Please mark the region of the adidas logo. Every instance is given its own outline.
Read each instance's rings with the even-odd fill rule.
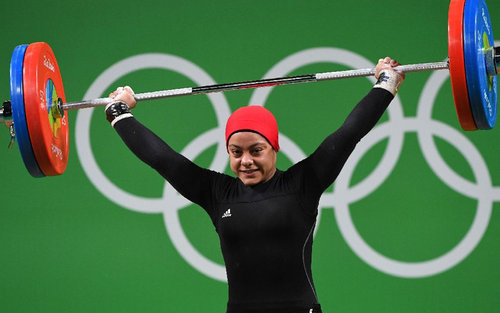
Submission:
[[[223,214],[222,218],[232,217],[231,216],[231,210],[229,209]]]

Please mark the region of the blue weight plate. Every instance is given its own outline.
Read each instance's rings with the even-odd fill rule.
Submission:
[[[27,125],[24,103],[23,80],[23,71],[24,57],[28,45],[20,45],[15,48],[11,59],[10,70],[10,90],[13,122],[19,149],[26,168],[33,177],[43,177],[45,176],[40,169],[35,157],[32,147]]]
[[[467,0],[465,4],[463,28],[465,69],[469,99],[475,122],[479,129],[490,129],[494,127],[496,121],[497,109],[497,79],[496,75],[491,76],[487,74],[485,62],[485,50],[494,44],[494,41],[488,9],[484,0]]]

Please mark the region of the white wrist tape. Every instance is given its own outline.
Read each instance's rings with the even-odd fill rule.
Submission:
[[[396,95],[400,85],[403,80],[403,78],[400,74],[393,70],[383,69],[379,74],[378,80],[374,86],[374,88],[381,88],[386,90],[390,92],[395,96]]]
[[[126,118],[129,118],[134,116],[130,113],[126,113],[121,115],[120,115],[111,121],[111,125],[114,129],[114,126],[117,122]]]

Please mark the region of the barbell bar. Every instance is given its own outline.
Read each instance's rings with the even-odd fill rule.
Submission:
[[[10,130],[11,138],[16,137],[23,161],[29,173],[34,177],[62,175],[68,163],[69,133],[67,111],[102,106],[111,102],[111,98],[102,98],[72,102],[66,102],[60,70],[52,49],[44,42],[28,44],[15,47],[11,60],[10,75],[10,86],[11,100],[4,103],[0,110],[0,122],[4,122]],[[493,128],[496,121],[497,107],[497,76],[500,71],[500,46],[495,46],[488,10],[484,0],[451,0],[448,13],[448,57],[446,61],[405,65],[398,66],[396,70],[406,73],[449,69],[455,107],[460,125],[466,131]],[[135,100],[141,101],[189,95],[195,95],[234,90],[313,82],[371,76],[375,74],[375,68],[360,69],[256,80],[231,83],[173,89],[135,94]]]
[[[375,68],[359,69],[319,73],[303,75],[283,77],[230,83],[193,87],[165,90],[152,92],[140,93],[134,95],[135,101],[142,101],[189,95],[195,95],[219,92],[224,92],[241,89],[246,89],[286,85],[310,82],[315,82],[327,80],[332,80],[371,76],[375,75]],[[406,73],[411,72],[448,69],[449,65],[447,61],[442,62],[424,63],[398,66],[394,69]],[[99,98],[97,99],[66,103],[61,105],[61,111],[103,106],[111,102],[111,98]]]

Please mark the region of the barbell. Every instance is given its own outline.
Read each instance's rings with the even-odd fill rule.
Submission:
[[[67,111],[100,106],[110,103],[111,99],[103,98],[66,103],[64,89],[59,67],[51,47],[45,41],[16,46],[12,55],[10,67],[10,101],[5,101],[0,109],[0,121],[9,127],[12,139],[17,138],[19,149],[24,163],[29,173],[34,177],[54,176],[63,174],[68,163],[69,133]],[[500,71],[500,46],[495,47],[489,14],[484,0],[451,0],[448,15],[448,57],[446,61],[397,66],[397,71],[412,72],[449,69],[453,95],[457,116],[461,127],[466,131],[491,129],[495,126],[497,111],[497,75]],[[136,101],[140,101],[188,95],[194,95],[233,90],[322,81],[375,75],[375,68],[320,73],[222,84],[174,89],[135,94]]]

